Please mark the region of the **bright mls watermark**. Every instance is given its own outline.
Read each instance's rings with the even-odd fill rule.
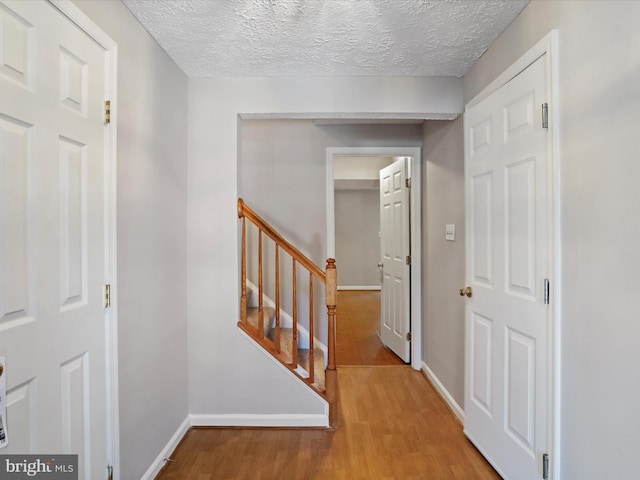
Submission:
[[[13,480],[78,480],[78,455],[0,455],[0,479]]]

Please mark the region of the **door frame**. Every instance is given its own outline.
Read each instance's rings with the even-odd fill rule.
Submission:
[[[421,247],[422,243],[421,210],[421,169],[422,163],[420,147],[327,147],[326,152],[327,175],[326,181],[327,237],[327,258],[335,258],[335,208],[333,166],[334,156],[385,156],[411,157],[412,161],[408,162],[408,175],[411,179],[410,198],[410,220],[411,262],[412,266],[410,275],[411,283],[410,293],[411,311],[411,367],[417,370],[421,370],[423,361],[422,356],[422,273]]]
[[[505,85],[538,59],[545,55],[546,85],[549,101],[549,118],[547,154],[548,168],[548,188],[549,196],[547,206],[549,214],[548,227],[549,268],[551,287],[551,307],[549,311],[548,346],[548,355],[549,375],[547,381],[548,393],[547,397],[548,413],[547,425],[550,462],[550,478],[560,480],[561,436],[561,262],[561,214],[560,191],[560,158],[558,137],[559,127],[558,76],[558,30],[552,30],[464,106],[465,112]],[[467,156],[467,130],[465,121],[465,161]]]
[[[117,44],[94,22],[78,7],[70,0],[45,0],[57,11],[75,25],[100,46],[105,51],[105,97],[110,100],[110,124],[104,128],[104,146],[105,170],[104,174],[105,208],[104,216],[105,228],[105,276],[104,283],[110,285],[110,308],[105,308],[105,347],[106,363],[105,379],[107,392],[106,406],[107,410],[106,429],[107,460],[113,471],[113,478],[119,480],[120,476],[118,363],[117,248],[116,185],[117,173]]]

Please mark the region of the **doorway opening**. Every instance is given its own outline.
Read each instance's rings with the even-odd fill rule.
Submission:
[[[420,147],[359,148],[341,147],[327,149],[327,256],[343,260],[344,266],[338,264],[341,274],[339,275],[338,354],[342,343],[349,353],[343,353],[345,364],[362,361],[366,364],[405,364],[402,360],[382,347],[380,318],[381,290],[383,271],[381,259],[380,194],[380,170],[400,159],[406,159],[406,178],[410,179],[410,186],[407,190],[407,230],[406,235],[408,245],[420,246],[421,242],[420,203]],[[421,290],[421,265],[419,248],[414,248],[407,257],[411,265],[407,267],[407,341],[407,360],[413,368],[419,370],[422,365],[422,332],[420,320]],[[352,231],[353,238],[343,239],[345,226]],[[350,319],[349,323],[340,324],[340,315]],[[342,362],[339,354],[336,361]]]

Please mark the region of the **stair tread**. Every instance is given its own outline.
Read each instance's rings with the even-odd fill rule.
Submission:
[[[314,348],[314,385],[321,391],[325,391],[325,376],[324,353],[322,349],[318,348]],[[281,355],[286,363],[292,362],[293,328],[280,328],[280,339]],[[299,348],[297,361],[299,366],[303,368],[306,372],[309,372],[309,349],[303,349]],[[275,342],[275,328],[269,332],[268,338]]]
[[[267,306],[263,306],[264,326],[264,335],[268,336],[272,326],[275,315],[275,309]],[[257,330],[259,327],[259,307],[247,307],[247,322],[251,325]]]

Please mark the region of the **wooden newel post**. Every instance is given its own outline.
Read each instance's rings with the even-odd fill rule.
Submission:
[[[241,260],[242,264],[241,269],[241,322],[246,325],[247,321],[247,298],[246,275],[247,268],[246,265],[246,219],[244,216],[243,207],[244,203],[242,199],[238,199],[238,217],[242,219],[242,231]]]
[[[244,215],[244,202],[240,197],[237,202],[237,208],[238,218],[242,218]]]
[[[328,258],[326,266],[326,303],[328,314],[328,363],[327,370],[336,370],[335,352],[336,344],[336,315],[337,293],[337,271],[334,258]]]

